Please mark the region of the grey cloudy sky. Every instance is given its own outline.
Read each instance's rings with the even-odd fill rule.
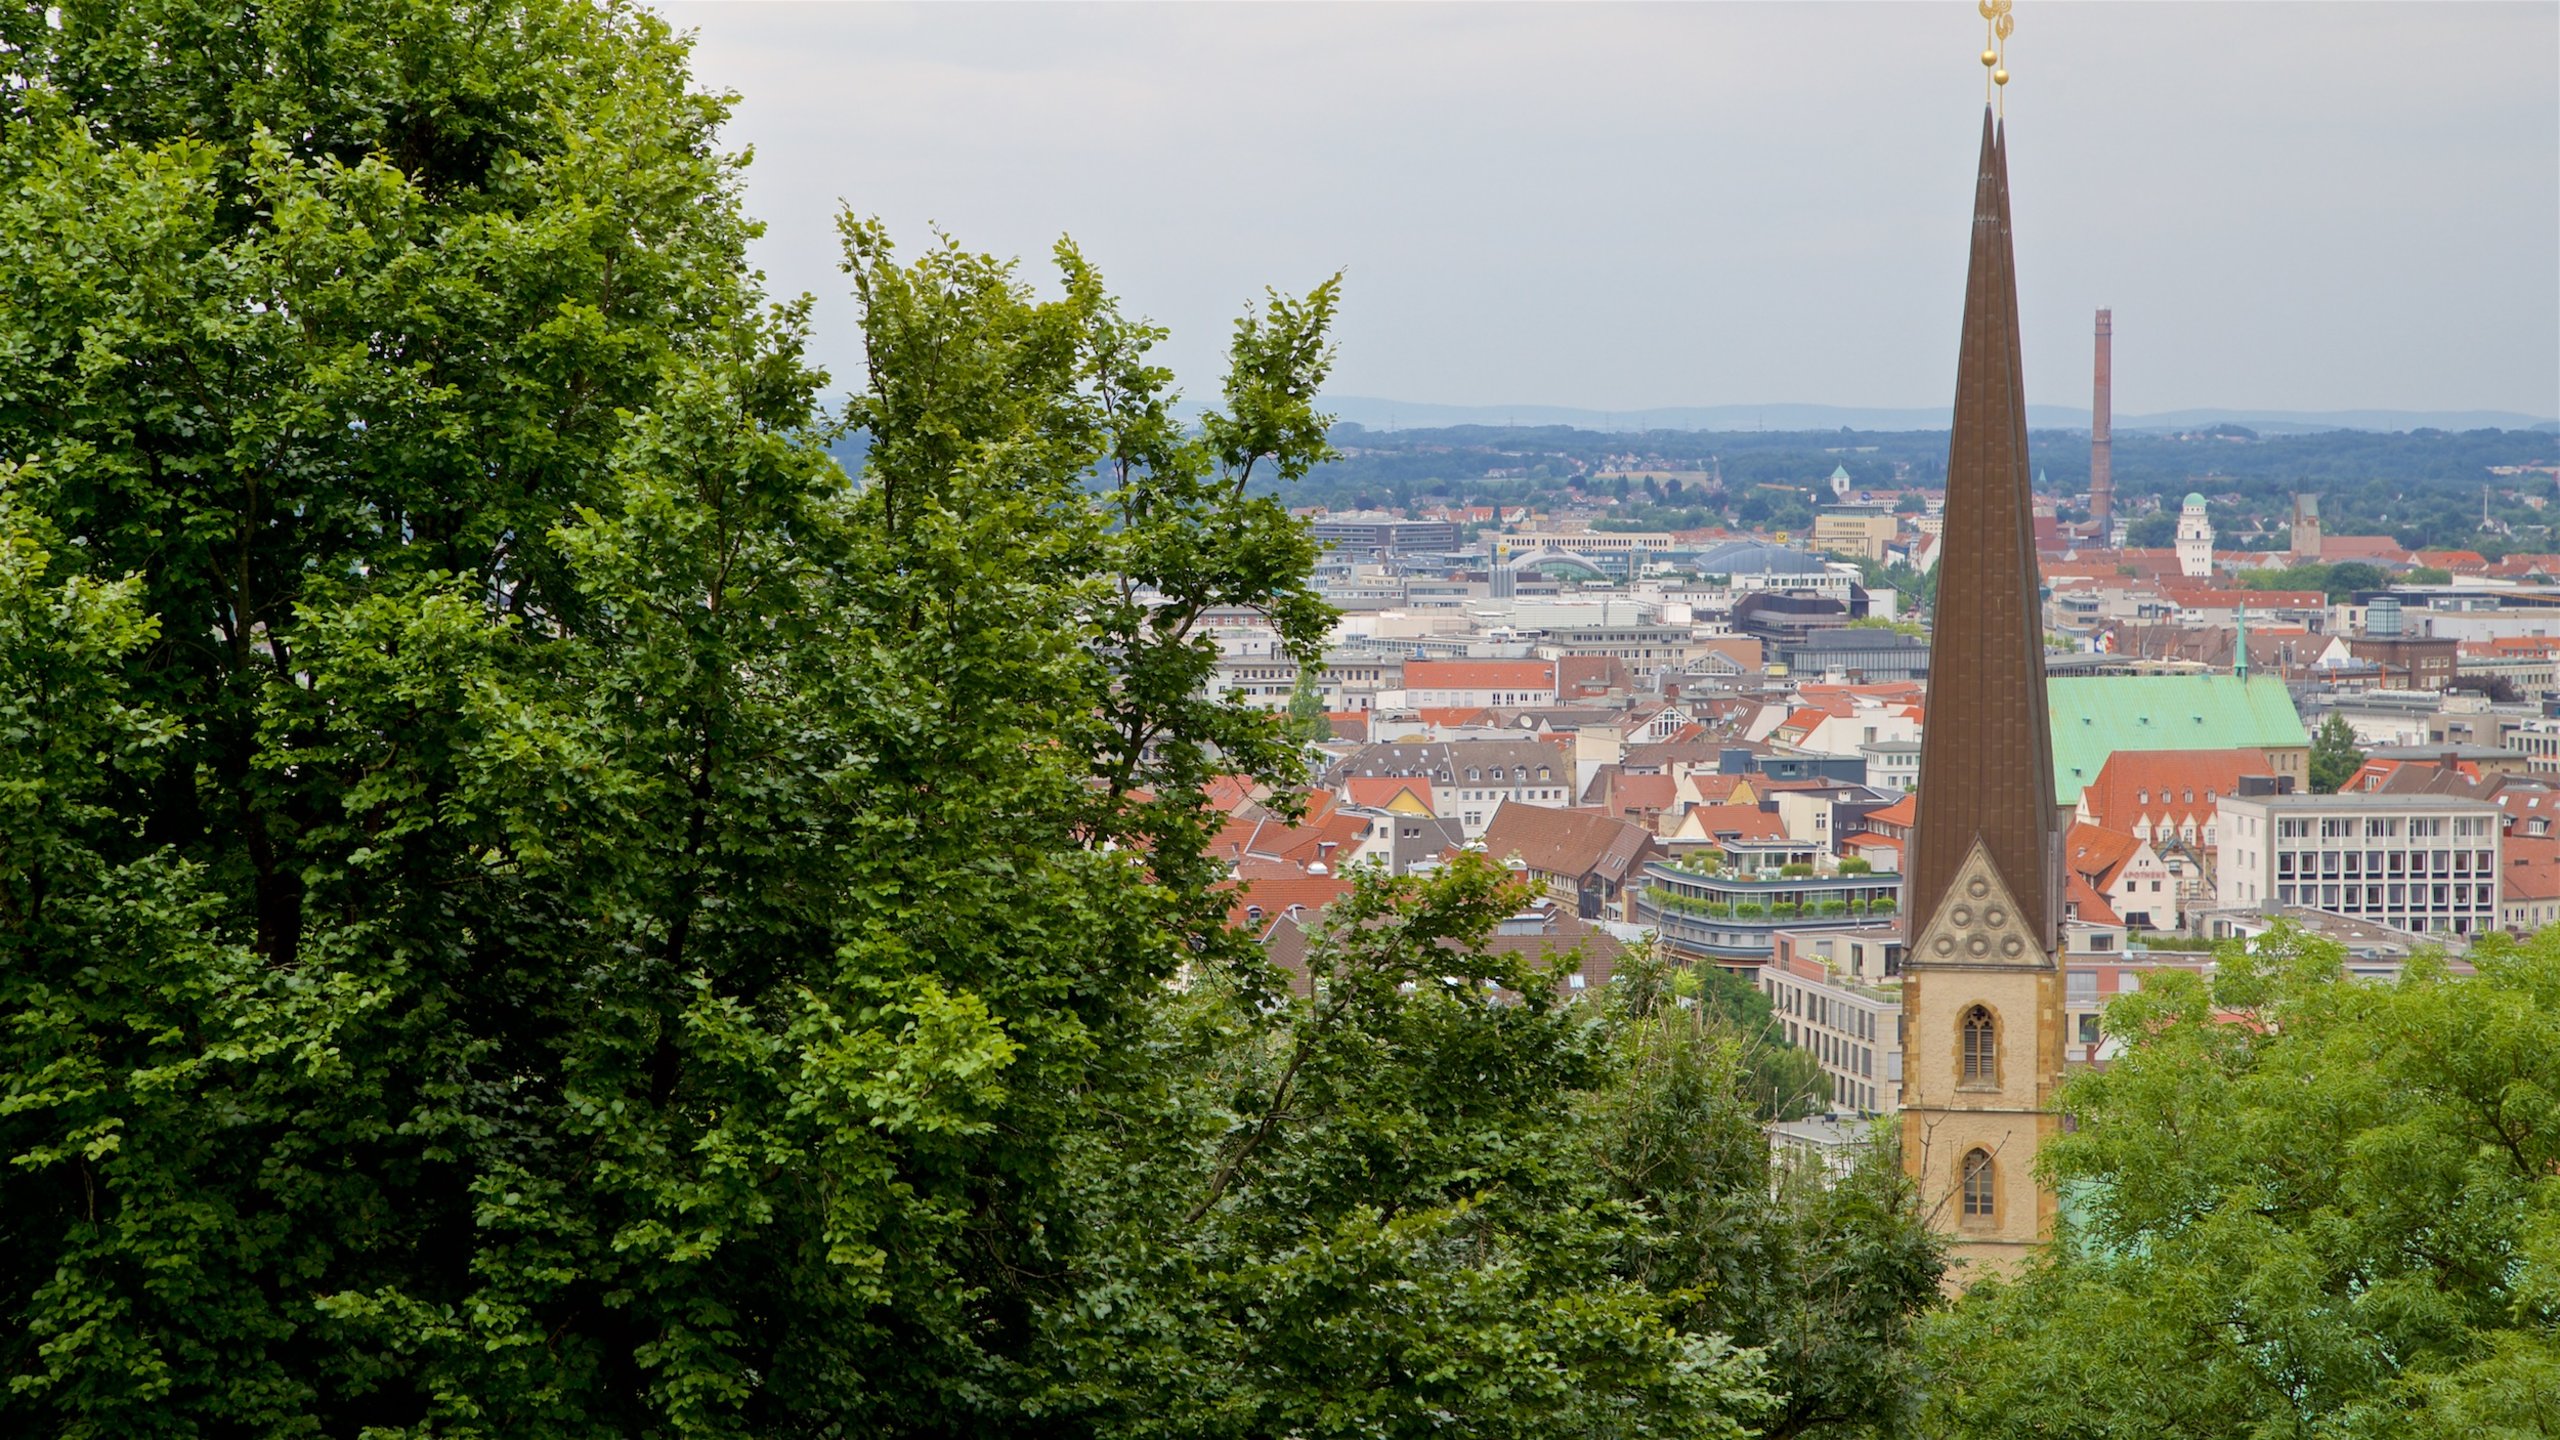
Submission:
[[[1970,3],[1629,5],[883,5],[663,3],[674,24],[698,31],[697,76],[742,95],[730,138],[755,148],[748,205],[772,227],[758,255],[775,289],[819,294],[818,358],[849,377],[859,341],[834,258],[838,203],[882,217],[913,249],[936,223],[971,248],[1042,260],[1055,237],[1071,233],[1133,310],[1174,328],[1167,358],[1197,390],[1214,377],[1226,322],[1266,284],[1296,290],[1347,272],[1335,392],[1450,404],[1540,403],[1601,408],[1800,402],[1869,406],[1944,406],[1951,391],[1980,97],[1981,22]],[[2494,409],[2560,416],[2560,3],[2048,3],[2020,0],[2007,109],[2031,400],[2087,405],[2091,311],[2114,307],[2117,411],[2130,414],[2192,407]]]

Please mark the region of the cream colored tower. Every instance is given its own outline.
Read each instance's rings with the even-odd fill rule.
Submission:
[[[1962,1289],[1983,1273],[2011,1270],[2051,1234],[2056,1200],[2034,1177],[2034,1161],[2057,1124],[2053,1106],[2063,1070],[2062,972],[2056,956],[2029,931],[2029,923],[1985,847],[1977,844],[1958,869],[1948,896],[1918,932],[1905,960],[1903,1122],[1904,1161],[1934,1227],[1951,1236],[1949,1288]]]

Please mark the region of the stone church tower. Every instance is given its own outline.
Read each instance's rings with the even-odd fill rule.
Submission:
[[[2006,174],[2005,127],[1985,110],[1949,465],[1922,761],[1903,908],[1911,926],[1903,991],[1902,1159],[1938,1229],[1952,1237],[1950,1286],[2017,1265],[2051,1232],[2056,1200],[2034,1177],[2035,1158],[2057,1124],[2052,1105],[2063,1072],[2061,830],[2054,793]]]

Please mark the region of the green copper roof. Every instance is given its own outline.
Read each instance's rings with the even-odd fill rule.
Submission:
[[[1834,480],[1847,480],[1851,478],[1844,465],[1836,465],[1835,470],[1830,478]]]
[[[2203,507],[2207,502],[2200,492],[2190,492],[2185,498],[2184,505]]]
[[[2071,806],[2116,750],[2159,751],[2239,748],[2296,748],[2309,746],[2310,738],[2281,679],[2197,673],[2193,675],[2066,677],[2048,679],[2057,804]]]

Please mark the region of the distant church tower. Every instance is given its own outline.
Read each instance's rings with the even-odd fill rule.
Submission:
[[[1911,925],[1904,984],[1903,1162],[1936,1226],[1952,1238],[1950,1286],[2014,1267],[2050,1234],[2057,1201],[2034,1177],[2036,1155],[2058,1124],[2052,1108],[2063,1070],[2061,822],[2054,793],[2005,161],[2005,129],[1986,111],[1977,185],[1931,651],[1930,700],[1903,906]]]
[[[2182,575],[2191,578],[2202,578],[2211,575],[2214,534],[2207,517],[2207,503],[2201,494],[2190,492],[2183,503],[2176,535],[2176,551]]]

